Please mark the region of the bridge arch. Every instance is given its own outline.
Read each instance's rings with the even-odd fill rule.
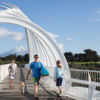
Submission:
[[[50,72],[51,77],[53,74],[54,67],[56,66],[56,62],[57,60],[61,60],[64,66],[65,70],[65,74],[64,78],[65,82],[64,81],[65,85],[67,80],[67,82],[69,81],[71,76],[70,75],[69,67],[63,53],[62,52],[55,41],[48,35],[48,32],[47,32],[43,29],[37,25],[35,24],[29,19],[28,18],[19,8],[13,5],[4,3],[5,6],[1,6],[6,9],[5,10],[1,10],[0,13],[0,23],[6,23],[15,24],[25,28],[27,39],[28,44],[29,58],[29,60],[30,64],[33,60],[33,58],[34,54],[38,54],[40,58],[40,60],[47,68],[48,66],[48,70],[50,70],[51,74]],[[68,86],[69,88],[71,84],[68,84],[67,88],[68,90]],[[52,81],[53,81],[53,77],[52,76]],[[50,68],[52,68],[52,72],[51,70]],[[8,7],[5,7],[6,6]]]

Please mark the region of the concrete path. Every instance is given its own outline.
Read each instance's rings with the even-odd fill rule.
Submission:
[[[9,81],[7,77],[1,84],[0,82],[0,100],[35,100],[33,94],[33,86],[32,77],[30,73],[29,80],[25,81],[25,75],[27,71],[25,68],[18,68],[18,72],[16,76],[15,75],[14,85],[14,89],[9,89],[8,82]],[[66,97],[61,97],[59,98],[55,95],[57,94],[56,92],[51,90],[48,86],[45,85],[40,83],[38,95],[39,96],[39,100],[73,100],[73,99]],[[24,95],[21,94],[18,88],[18,83],[19,81],[24,81],[26,84],[25,92],[26,91]]]

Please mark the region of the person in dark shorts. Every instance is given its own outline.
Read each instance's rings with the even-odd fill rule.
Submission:
[[[61,88],[64,74],[64,69],[62,65],[61,66],[61,61],[59,60],[56,62],[57,66],[55,67],[54,74],[54,80],[56,83],[57,88],[58,86],[58,92],[57,96],[60,96],[58,95],[62,93],[62,89]]]
[[[41,75],[41,68],[43,67],[42,63],[38,61],[39,56],[36,54],[35,56],[34,54],[34,59],[35,61],[30,64],[30,67],[27,74],[26,79],[27,81],[28,79],[29,74],[31,71],[32,69],[32,78],[34,86],[34,95],[37,100],[38,98],[37,93],[40,79]]]

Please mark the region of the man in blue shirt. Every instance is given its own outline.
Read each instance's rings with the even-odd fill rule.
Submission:
[[[33,61],[30,65],[30,67],[27,74],[26,80],[28,80],[28,77],[32,69],[32,77],[34,85],[34,95],[36,99],[38,99],[37,94],[38,87],[40,79],[41,73],[41,67],[43,67],[42,63],[38,61],[39,56],[38,55],[34,55],[34,63]]]

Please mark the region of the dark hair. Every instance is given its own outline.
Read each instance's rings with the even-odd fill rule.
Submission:
[[[59,65],[61,61],[59,60],[57,62],[56,61],[57,67],[62,68],[64,66],[60,65]]]
[[[39,57],[36,53],[34,56],[35,59],[35,57]]]

